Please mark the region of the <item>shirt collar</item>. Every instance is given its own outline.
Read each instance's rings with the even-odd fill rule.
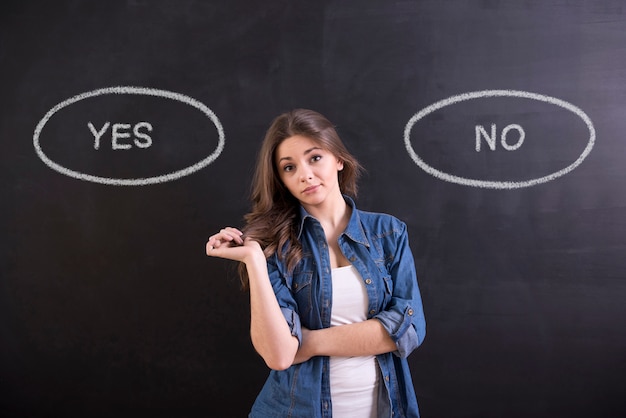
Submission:
[[[360,216],[353,199],[346,195],[343,195],[344,199],[348,205],[353,209],[347,226],[342,235],[346,235],[350,239],[367,247],[369,247],[369,242],[367,238],[360,219]],[[298,230],[297,237],[299,240],[304,229],[304,223],[307,218],[317,221],[317,219],[307,212],[301,204],[300,207],[300,224]]]

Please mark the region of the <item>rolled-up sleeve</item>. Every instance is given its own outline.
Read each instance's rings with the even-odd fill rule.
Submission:
[[[289,287],[284,274],[279,270],[275,255],[268,259],[267,264],[270,281],[275,295],[282,313],[291,331],[291,335],[296,337],[300,344],[302,340],[302,328],[296,302],[295,301]]]
[[[393,282],[393,290],[391,300],[385,309],[373,317],[379,320],[397,346],[397,350],[394,354],[400,357],[406,357],[424,341],[426,330],[426,326],[421,296],[418,285],[416,270],[413,256],[409,246],[408,235],[405,224],[401,222],[396,234],[396,246],[389,272]]]

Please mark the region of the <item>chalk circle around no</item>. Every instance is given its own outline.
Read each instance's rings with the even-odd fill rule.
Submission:
[[[427,173],[439,179],[450,182],[473,187],[497,189],[514,189],[526,187],[548,182],[566,174],[578,167],[589,154],[593,148],[596,137],[595,129],[591,120],[581,109],[570,103],[560,99],[540,94],[530,92],[513,90],[483,90],[455,95],[430,105],[421,110],[410,118],[405,127],[404,134],[404,141],[407,152],[414,162]],[[416,153],[411,144],[410,136],[413,126],[419,121],[431,113],[450,105],[475,99],[488,98],[494,97],[509,97],[529,99],[552,104],[572,112],[584,122],[589,132],[589,138],[586,146],[581,154],[573,163],[562,169],[545,176],[525,181],[491,181],[466,178],[443,172],[429,165]]]

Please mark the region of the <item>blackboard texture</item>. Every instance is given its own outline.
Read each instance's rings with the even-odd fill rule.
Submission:
[[[344,141],[366,168],[357,202],[361,209],[391,213],[407,222],[423,295],[428,330],[425,343],[409,358],[423,417],[626,417],[626,99],[626,5],[620,0],[320,1],[204,1],[131,0],[125,1],[4,1],[0,14],[0,222],[0,417],[244,417],[269,371],[250,344],[248,295],[240,291],[234,264],[204,256],[206,238],[224,225],[241,225],[259,141],[274,116],[293,107],[315,108],[334,122]]]

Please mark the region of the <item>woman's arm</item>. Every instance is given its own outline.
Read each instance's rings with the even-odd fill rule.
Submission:
[[[242,233],[234,228],[226,228],[209,238],[206,247],[207,255],[229,259],[245,263],[249,277],[251,315],[250,332],[253,345],[269,367],[278,370],[286,369],[292,364],[299,345],[298,339],[292,335],[288,325],[278,303],[269,279],[266,258],[258,242],[248,239],[242,239]]]
[[[396,231],[396,240],[393,248],[393,261],[389,272],[394,281],[392,298],[389,304],[372,318],[363,322],[332,327],[318,330],[303,330],[300,348],[294,362],[299,363],[317,355],[336,356],[353,356],[374,355],[391,352],[400,357],[406,357],[423,341],[425,334],[425,322],[413,257],[408,242],[408,237],[405,224],[401,223]]]
[[[396,243],[389,271],[394,283],[391,301],[384,309],[373,317],[380,321],[396,345],[395,355],[405,358],[424,341],[426,330],[426,325],[421,296],[418,284],[414,259],[410,249],[406,225],[402,221],[396,231]]]
[[[396,351],[397,347],[379,320],[372,319],[361,322],[316,330],[303,330],[302,336],[302,343],[293,362],[298,364],[315,356],[358,356],[375,355]]]
[[[250,333],[253,345],[271,369],[283,370],[291,366],[299,346],[299,340],[292,335],[288,325],[278,303],[268,276],[266,260],[262,252],[255,259],[245,263],[249,277],[251,317]]]

